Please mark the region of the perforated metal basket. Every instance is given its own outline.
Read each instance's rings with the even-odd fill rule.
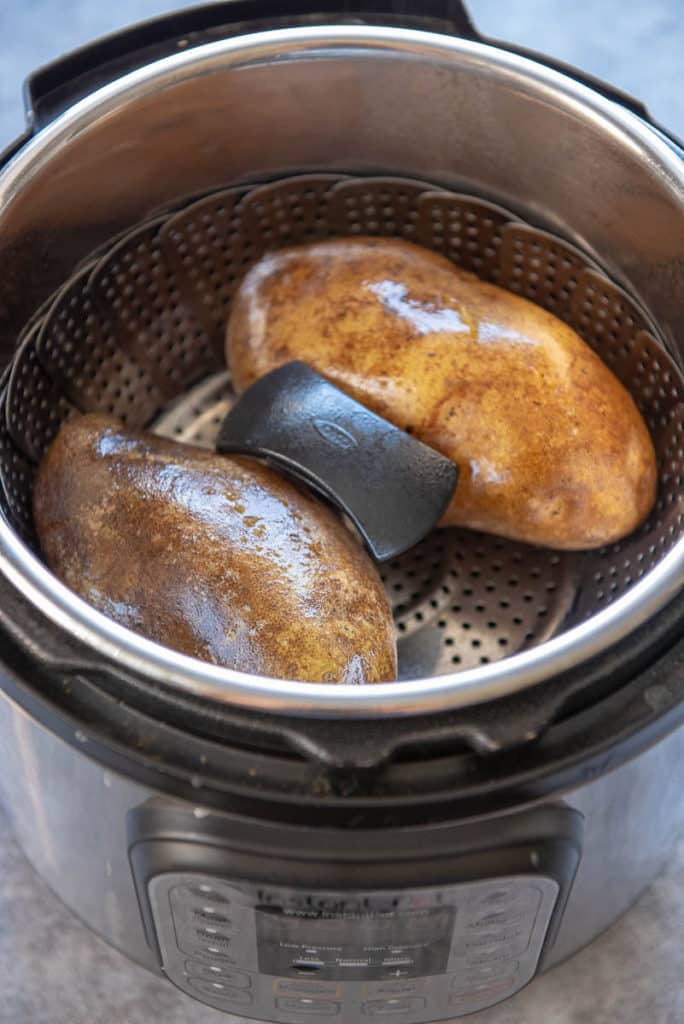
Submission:
[[[540,644],[595,615],[653,569],[681,536],[684,529],[684,380],[651,321],[635,301],[611,281],[585,253],[485,200],[402,178],[306,174],[255,185],[237,185],[167,209],[104,246],[84,262],[23,331],[3,391],[0,412],[0,503],[3,515],[37,552],[31,517],[31,491],[35,467],[64,420],[81,412],[102,411],[183,441],[210,446],[232,399],[230,379],[224,367],[223,344],[232,297],[246,269],[266,251],[316,239],[363,234],[403,237],[444,254],[455,263],[543,306],[575,328],[630,390],[655,440],[660,473],[658,500],[647,522],[627,540],[591,553],[558,553],[463,530],[439,530],[382,571],[392,601],[399,639],[400,678],[434,676],[489,664]]]

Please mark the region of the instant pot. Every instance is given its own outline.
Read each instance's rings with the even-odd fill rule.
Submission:
[[[541,56],[480,38],[459,2],[236,2],[183,11],[104,39],[35,73],[26,85],[28,132],[3,156],[0,177],[0,348],[3,360],[0,436],[1,797],[24,851],[48,884],[90,927],[130,957],[230,1018],[298,1024],[380,1018],[407,1024],[455,1019],[498,1003],[594,938],[628,908],[665,864],[684,825],[684,389],[682,375],[684,304],[684,153],[637,101]],[[29,506],[35,466],[63,420],[82,411],[105,410],[169,436],[210,444],[232,398],[221,347],[232,291],[253,259],[281,243],[356,233],[396,235],[418,241],[550,309],[576,327],[632,392],[650,428],[659,458],[659,500],[647,523],[622,543],[589,553],[550,552],[464,531],[435,531],[405,554],[380,566],[397,621],[400,680],[370,687],[330,686],[257,677],[201,663],[157,646],[103,617],[66,589],[40,562]]]

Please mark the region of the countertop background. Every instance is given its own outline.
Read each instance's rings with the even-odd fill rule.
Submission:
[[[192,1001],[108,947],[65,909],[31,868],[12,839],[9,825],[0,807],[0,1024],[213,1024],[221,1024],[226,1018]],[[588,948],[502,1006],[471,1018],[474,1024],[682,1024],[684,1020],[684,842],[667,871],[624,918]],[[678,0],[468,0],[471,13],[482,33],[548,53],[601,77],[646,102],[654,118],[684,137],[684,5]],[[91,0],[0,0],[0,151],[23,129],[21,82],[31,70],[100,34],[174,8],[161,0],[120,0],[114,5]]]

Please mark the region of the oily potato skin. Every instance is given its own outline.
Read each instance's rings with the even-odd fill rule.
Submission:
[[[88,415],[65,423],[39,467],[34,492],[34,520],[47,565],[77,594],[113,619],[155,641],[199,659],[251,673],[312,682],[368,683],[396,679],[396,649],[390,606],[371,560],[332,512],[269,469],[252,460],[221,456],[126,428],[111,417]]]
[[[655,499],[657,476],[655,454],[649,433],[629,393],[573,329],[539,306],[464,272],[441,256],[404,241],[360,237],[297,246],[267,255],[249,271],[236,294],[227,333],[227,356],[236,387],[241,391],[267,372],[294,358],[305,362],[364,404],[460,464],[459,486],[441,524],[464,526],[560,550],[598,547],[627,535],[646,517]]]

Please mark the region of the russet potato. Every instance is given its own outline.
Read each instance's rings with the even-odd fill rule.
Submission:
[[[442,524],[464,526],[535,544],[564,549],[595,548],[630,533],[647,515],[655,499],[657,472],[653,446],[647,429],[629,393],[574,330],[541,307],[459,269],[439,255],[404,241],[360,237],[301,245],[267,255],[248,272],[235,298],[227,332],[227,356],[236,387],[241,391],[270,370],[292,359],[302,360],[365,405],[457,462],[461,469],[459,484]]]
[[[255,460],[222,456],[126,428],[110,417],[88,415],[65,423],[39,466],[34,492],[34,518],[45,562],[73,591],[114,620],[162,644],[199,659],[251,673],[304,681],[359,684],[396,679],[396,648],[390,607],[375,568],[359,544],[330,510]]]

